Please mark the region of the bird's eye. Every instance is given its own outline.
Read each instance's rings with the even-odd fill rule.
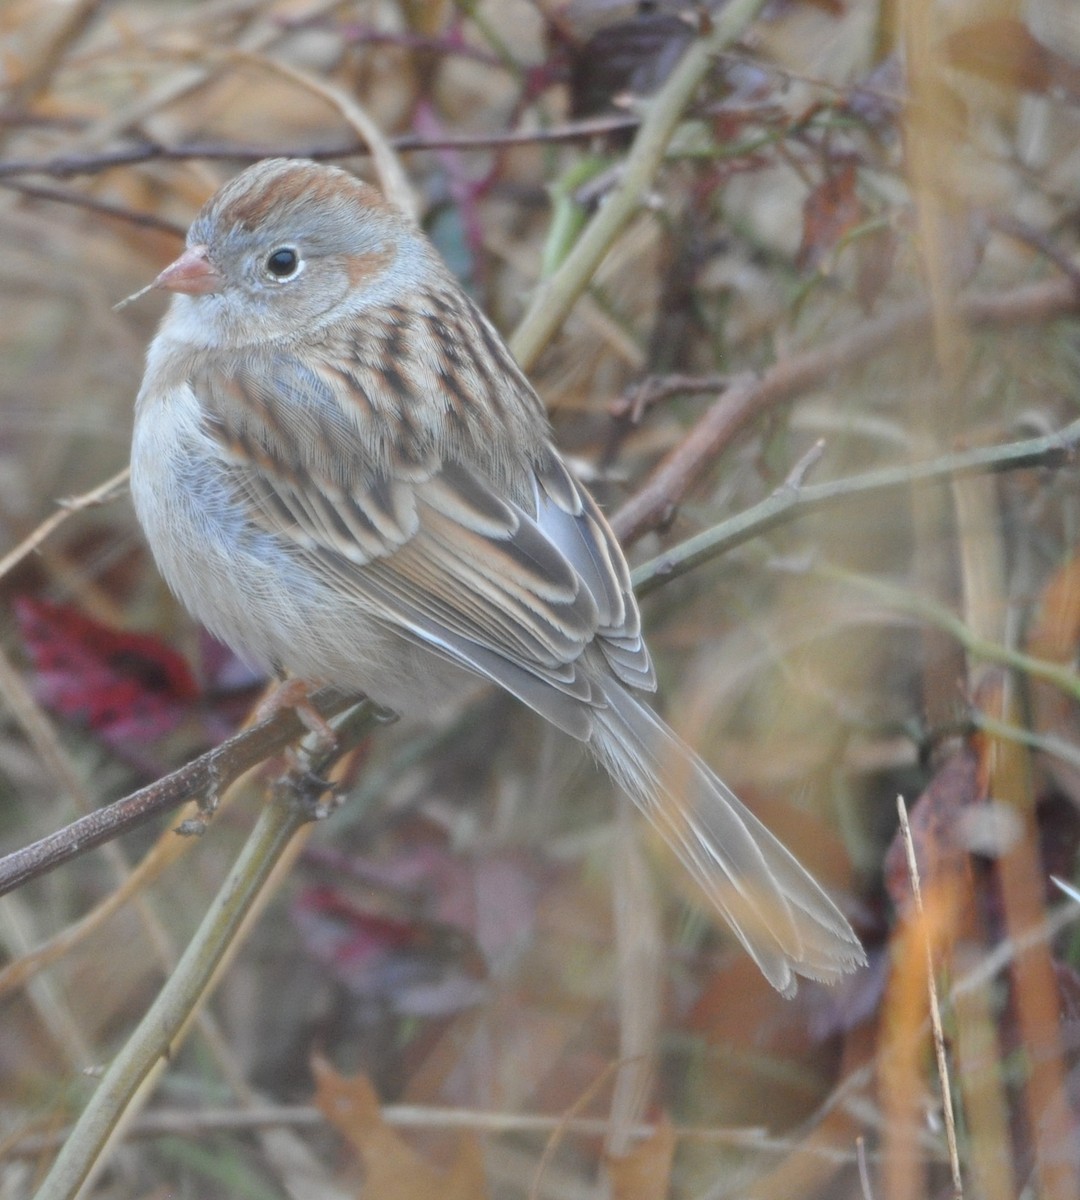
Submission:
[[[290,279],[299,273],[302,264],[298,253],[293,247],[281,247],[269,254],[265,261],[265,268],[268,274],[276,280],[283,281]]]

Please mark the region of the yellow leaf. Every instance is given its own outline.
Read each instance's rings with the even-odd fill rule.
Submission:
[[[463,1135],[455,1161],[449,1171],[440,1171],[426,1162],[384,1121],[377,1095],[365,1075],[341,1076],[325,1059],[317,1058],[312,1063],[316,1084],[315,1102],[326,1118],[342,1135],[360,1158],[365,1172],[364,1200],[477,1200],[485,1200],[487,1193],[481,1149],[478,1140],[472,1135]]]
[[[611,1200],[666,1200],[670,1192],[671,1173],[676,1140],[673,1126],[665,1115],[651,1136],[625,1155],[617,1158],[606,1157],[606,1168],[611,1184]]]

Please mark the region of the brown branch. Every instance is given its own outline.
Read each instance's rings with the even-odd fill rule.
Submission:
[[[252,728],[240,732],[178,770],[124,798],[91,813],[36,842],[0,858],[0,896],[31,879],[186,802],[199,798],[212,807],[218,793],[248,770],[283,749],[308,730],[295,709],[283,707]],[[325,688],[309,700],[323,718],[334,716],[357,702],[358,698]]]
[[[14,109],[26,109],[48,87],[52,77],[63,61],[66,51],[80,39],[93,22],[105,0],[79,0],[71,5],[38,52],[37,61],[31,64],[9,93],[8,102]]]
[[[635,568],[631,577],[635,591],[639,597],[781,524],[830,505],[849,504],[876,492],[879,496],[891,491],[911,492],[915,488],[949,483],[974,475],[1034,468],[1059,469],[1076,463],[1080,446],[1080,418],[1047,435],[1026,440],[959,451],[935,459],[892,466],[812,485],[803,480],[820,456],[823,441],[818,441],[796,464],[783,483],[762,501],[705,529]],[[1027,669],[1017,662],[1010,663],[1019,669]]]
[[[81,192],[25,182],[21,180],[0,177],[0,186],[31,198],[82,208],[110,218],[121,220],[134,225],[166,232],[183,240],[185,233],[184,226],[149,213],[130,209]]]
[[[360,157],[368,155],[368,148],[360,138],[344,142],[304,144],[296,146],[261,146],[248,143],[194,142],[169,145],[147,140],[100,152],[64,155],[44,160],[29,159],[0,161],[0,177],[7,178],[27,174],[39,174],[62,178],[74,175],[96,174],[116,167],[152,161],[183,161],[198,159],[252,162],[269,157],[304,157],[318,160]],[[574,141],[636,128],[641,118],[631,115],[616,115],[570,122],[544,129],[436,136],[409,134],[387,139],[390,147],[400,153],[428,150],[483,150],[507,146]]]
[[[915,302],[902,306],[821,347],[795,354],[774,364],[760,375],[745,375],[732,379],[720,399],[704,414],[683,441],[660,462],[637,493],[618,510],[611,522],[620,541],[632,542],[651,529],[668,522],[682,499],[722,452],[755,420],[842,372],[866,362],[875,355],[929,331],[933,312],[929,302]],[[1078,310],[1080,297],[1069,278],[1056,278],[1004,292],[969,296],[958,302],[957,316],[977,329],[1042,323]]]
[[[1055,265],[1073,284],[1080,293],[1080,265],[1072,260],[1047,233],[1009,214],[1002,214],[991,218],[990,227],[1035,249]]]
[[[102,504],[118,496],[128,480],[129,469],[126,465],[122,470],[90,491],[79,496],[59,501],[59,509],[41,522],[31,534],[0,559],[0,579],[24,558],[31,553],[58,527],[78,511]]]
[[[707,392],[719,393],[727,388],[732,381],[730,376],[723,374],[693,375],[674,373],[660,376],[651,376],[629,387],[625,392],[610,403],[609,412],[613,418],[631,423],[639,423],[648,410],[660,402],[675,396]]]

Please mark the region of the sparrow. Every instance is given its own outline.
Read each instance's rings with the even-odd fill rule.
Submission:
[[[799,976],[830,982],[866,961],[861,945],[840,910],[784,846],[652,709],[643,697],[657,686],[625,557],[598,506],[556,450],[544,406],[496,331],[460,286],[420,229],[372,188],[341,169],[304,160],[271,159],[247,168],[209,199],[190,228],[185,250],[154,282],[174,295],[149,352],[135,411],[130,488],[156,564],[178,598],[207,629],[255,665],[311,683],[353,690],[403,714],[430,714],[480,680],[493,682],[589,750],[662,835],[768,979],[784,995],[794,994]]]

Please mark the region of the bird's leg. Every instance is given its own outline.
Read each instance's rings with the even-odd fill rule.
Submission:
[[[321,715],[311,702],[312,685],[299,678],[291,678],[280,683],[260,701],[255,710],[254,717],[256,723],[267,719],[283,709],[292,709],[301,722],[317,739],[317,749],[324,751],[332,750],[337,743],[337,737],[333,728]]]

